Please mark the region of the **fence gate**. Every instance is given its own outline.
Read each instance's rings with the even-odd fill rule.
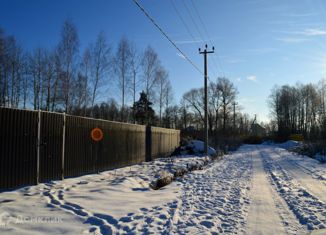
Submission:
[[[63,134],[63,114],[41,112],[41,119],[40,142],[40,158],[39,179],[41,183],[46,181],[60,179],[61,177],[62,154]]]

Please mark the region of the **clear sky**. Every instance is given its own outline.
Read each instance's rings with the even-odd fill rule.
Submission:
[[[204,60],[198,53],[198,46],[215,44],[216,53],[209,56],[209,78],[215,81],[217,76],[226,76],[237,86],[239,93],[239,102],[245,112],[251,115],[258,114],[259,120],[267,120],[269,113],[267,99],[274,84],[289,84],[315,82],[326,76],[326,1],[322,0],[180,0],[138,0],[184,52],[202,69]],[[178,103],[184,92],[203,85],[203,77],[189,63],[185,61],[136,6],[132,0],[0,0],[0,27],[4,29],[6,33],[15,35],[21,45],[28,50],[39,46],[53,48],[59,40],[59,33],[64,19],[69,18],[77,25],[82,49],[95,39],[96,35],[103,30],[111,44],[116,45],[121,36],[125,36],[136,43],[140,50],[150,44],[158,53],[163,64],[169,72],[177,101]],[[180,20],[180,14],[186,25]]]

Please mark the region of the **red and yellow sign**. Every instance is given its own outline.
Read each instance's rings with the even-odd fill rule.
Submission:
[[[102,140],[104,135],[102,130],[99,128],[96,128],[92,129],[91,133],[91,137],[94,141],[98,142]]]

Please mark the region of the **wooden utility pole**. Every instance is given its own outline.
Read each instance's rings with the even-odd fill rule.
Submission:
[[[236,118],[236,113],[235,108],[237,104],[236,102],[233,102],[233,132],[235,132],[235,127],[236,125],[235,126]]]
[[[233,105],[233,129],[232,133],[233,132],[232,134],[234,143],[235,145],[236,133],[236,106],[237,104],[234,100]]]
[[[208,95],[207,82],[208,78],[207,73],[207,54],[212,53],[214,53],[214,47],[212,47],[212,51],[207,51],[207,45],[206,43],[204,51],[201,51],[201,48],[199,48],[199,54],[203,54],[204,56],[204,94],[205,92],[204,99],[204,104],[205,114],[204,118],[205,134],[205,140],[204,151],[207,156],[208,154]]]

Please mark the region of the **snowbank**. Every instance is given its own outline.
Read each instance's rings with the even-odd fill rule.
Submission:
[[[292,149],[290,148],[300,147],[298,146],[302,145],[302,143],[297,141],[291,140],[289,140],[285,142],[277,145],[278,147],[286,149]]]
[[[314,156],[315,159],[323,163],[326,163],[326,156],[325,155],[317,154]]]
[[[302,145],[302,142],[299,141],[289,140],[283,143],[276,143],[271,141],[267,141],[262,144],[264,145],[270,145],[285,149],[289,149],[298,147]]]
[[[210,158],[206,156],[206,157],[199,159],[194,159],[189,161],[185,161],[174,165],[166,171],[161,171],[156,175],[154,180],[149,184],[151,188],[156,190],[161,188],[171,183],[179,177],[180,177],[192,171],[197,170],[202,170],[211,160]]]
[[[192,141],[188,141],[186,145],[179,147],[176,152],[176,155],[190,155],[203,156],[204,154],[204,143],[203,141],[195,140],[190,140]],[[213,148],[209,146],[208,149],[208,154],[211,156],[216,156],[217,154],[216,150]]]

